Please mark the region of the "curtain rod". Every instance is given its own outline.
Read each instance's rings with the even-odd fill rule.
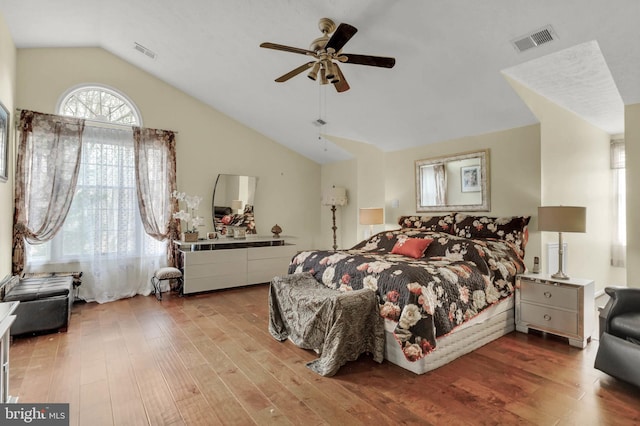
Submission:
[[[145,128],[142,126],[134,126],[115,123],[104,122],[95,120],[85,119],[85,126],[95,127],[112,128],[129,128],[136,127]],[[42,114],[57,116],[65,118],[65,117],[72,118],[77,118],[79,117],[67,116],[62,116],[57,114],[45,113],[36,112]],[[156,130],[171,131],[176,135],[180,132],[176,131],[163,129],[154,129]],[[28,111],[37,112],[31,110],[25,110],[20,108],[16,108],[16,111],[20,112],[23,111]],[[16,114],[15,121],[17,125],[19,122],[19,114]]]

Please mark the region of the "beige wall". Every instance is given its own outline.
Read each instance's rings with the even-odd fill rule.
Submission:
[[[283,228],[284,234],[298,237],[297,241],[302,247],[314,246],[320,234],[320,211],[317,207],[320,190],[320,165],[284,147],[139,69],[98,48],[66,48],[62,49],[19,49],[17,56],[18,81],[16,107],[50,113],[54,113],[59,97],[71,87],[85,83],[99,83],[120,90],[133,100],[142,113],[144,127],[177,130],[177,178],[179,191],[202,196],[204,200],[198,213],[206,218],[202,233],[211,230],[211,196],[217,173],[244,174],[258,177],[255,207],[257,229],[259,233],[269,234],[272,226],[277,223]]]
[[[525,262],[530,269],[533,265],[533,256],[540,256],[540,239],[535,218],[541,195],[539,162],[540,158],[540,136],[538,124],[489,134],[472,136],[444,142],[388,153],[386,159],[387,178],[385,192],[387,212],[387,223],[395,225],[398,217],[402,215],[416,214],[415,160],[430,158],[477,150],[489,149],[491,205],[491,211],[487,213],[477,213],[498,216],[530,215],[532,219],[529,226],[530,236],[526,251]],[[399,208],[393,208],[390,202],[395,199],[399,200]]]
[[[357,214],[357,168],[357,160],[347,160],[323,165],[321,169],[321,187],[323,191],[333,186],[346,188],[348,201],[347,205],[336,208],[336,243],[339,249],[349,248],[353,245],[353,241],[357,240],[357,227],[349,226],[353,222],[352,218]],[[322,236],[318,246],[313,248],[324,249],[330,249],[333,245],[332,219],[331,206],[321,206],[321,200],[322,194],[320,191],[317,195],[318,205],[321,210],[321,232]]]
[[[490,149],[492,205],[491,215],[535,215],[540,201],[540,134],[538,125],[534,125],[505,131],[468,137],[399,151],[385,153],[374,150],[368,145],[350,141],[338,140],[335,141],[357,157],[351,161],[323,166],[323,185],[326,176],[338,175],[346,179],[344,185],[357,191],[359,207],[385,206],[386,228],[397,229],[397,218],[402,215],[416,214],[415,191],[415,160],[477,150]],[[345,246],[353,245],[362,239],[356,210],[349,216],[343,218],[342,237]],[[526,260],[529,267],[533,264],[533,256],[540,256],[539,233],[535,232],[534,220],[527,251]],[[399,200],[399,208],[392,208],[392,200]]]
[[[627,219],[627,286],[640,288],[640,237],[640,224],[638,221],[638,213],[640,210],[640,104],[625,106],[625,133],[626,167],[627,205],[626,215]]]
[[[345,209],[345,220],[352,225],[345,230],[345,247],[350,247],[364,238],[365,232],[369,232],[369,225],[359,225],[359,208],[384,207],[385,203],[384,192],[379,189],[384,187],[386,173],[385,164],[385,153],[374,146],[370,144],[334,137],[328,136],[326,137],[355,156],[356,161],[346,163],[354,168],[349,171],[353,178],[350,184],[351,190],[350,208]],[[384,225],[374,225],[373,233],[384,231]]]
[[[3,16],[0,13],[0,101],[10,113],[9,153],[8,164],[8,180],[0,183],[0,279],[11,273],[12,231],[13,212],[14,158],[15,153],[14,144],[14,106],[16,78],[16,49]]]
[[[541,153],[542,205],[586,206],[587,210],[587,233],[564,233],[563,238],[568,245],[566,273],[571,276],[594,279],[597,291],[611,284],[624,284],[625,278],[624,268],[611,268],[610,263],[612,204],[611,174],[609,161],[610,155],[610,135],[583,120],[572,112],[565,109],[514,81],[509,81],[541,123]],[[558,234],[546,232],[542,236],[542,248],[548,243],[558,243]],[[542,271],[546,270],[546,248],[542,254]]]

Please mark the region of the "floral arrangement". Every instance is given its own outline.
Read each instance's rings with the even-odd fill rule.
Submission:
[[[203,224],[204,221],[202,217],[197,216],[196,212],[202,199],[200,196],[191,196],[181,192],[174,191],[171,196],[175,198],[180,202],[181,201],[186,204],[187,210],[181,210],[173,214],[174,218],[185,222],[186,225],[182,232],[193,233],[198,232],[197,227]]]

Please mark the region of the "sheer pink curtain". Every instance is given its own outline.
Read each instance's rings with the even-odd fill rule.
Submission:
[[[18,133],[19,137],[16,176],[13,245],[13,274],[20,274],[25,268],[25,240],[31,244],[38,244],[51,240],[60,229],[67,215],[75,191],[80,163],[84,125],[84,120],[39,113],[31,111],[21,111]]]
[[[167,253],[167,265],[180,267],[181,259],[178,255],[178,251],[173,241],[179,238],[179,221],[173,218],[173,212],[178,211],[178,200],[170,195],[177,189],[176,180],[175,132],[169,131],[135,127],[134,132],[134,146],[135,166],[138,201],[141,219],[146,233],[157,240],[161,241],[168,240]]]

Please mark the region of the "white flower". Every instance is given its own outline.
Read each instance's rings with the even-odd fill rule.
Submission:
[[[455,272],[445,267],[441,267],[443,268],[438,268],[438,273],[443,276],[446,280],[456,284],[458,283],[458,276]]]
[[[481,290],[477,290],[473,291],[473,303],[478,309],[479,310],[483,308],[486,304],[486,301],[485,292]]]
[[[204,220],[203,218],[196,215],[196,211],[203,197],[198,196],[191,196],[187,195],[183,192],[173,191],[172,196],[174,198],[185,203],[190,211],[181,210],[173,214],[174,218],[185,222],[185,227],[184,232],[197,232],[197,227],[203,224]],[[191,226],[189,226],[189,222],[191,222]]]
[[[377,291],[378,287],[377,282],[377,278],[371,275],[367,275],[363,280],[363,286],[370,289],[374,291]]]
[[[326,268],[322,276],[322,282],[327,286],[335,289],[336,285],[333,281],[335,273],[335,268],[333,267],[329,267],[327,268]]]
[[[376,261],[368,264],[368,268],[367,272],[370,273],[379,273],[386,269],[390,268],[392,266],[390,263],[382,261]]]
[[[409,328],[417,323],[421,318],[420,310],[418,306],[414,304],[407,304],[403,309],[400,319],[398,322],[399,326],[405,329],[409,329]]]
[[[489,284],[488,286],[487,284],[485,291],[486,296],[486,301],[488,304],[492,304],[498,301],[500,297],[500,294],[496,288],[493,284]]]

